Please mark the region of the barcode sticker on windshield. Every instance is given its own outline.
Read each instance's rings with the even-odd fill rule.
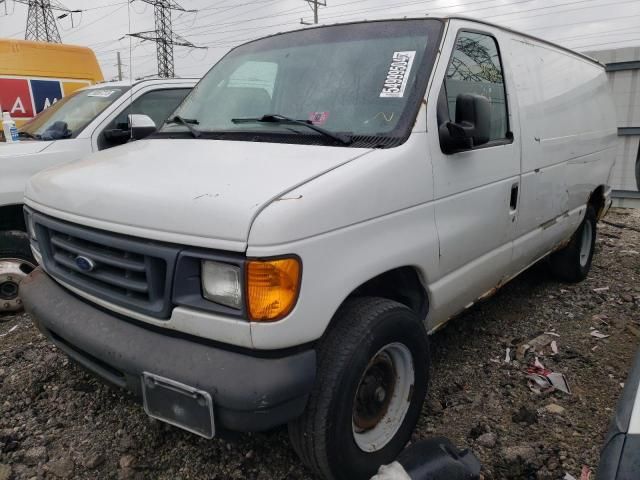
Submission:
[[[116,90],[95,90],[87,94],[88,97],[95,97],[106,98],[110,96],[116,92]]]
[[[383,88],[380,94],[380,98],[402,98],[406,87],[412,66],[415,57],[416,51],[403,51],[399,52],[394,52],[392,61],[387,74]]]

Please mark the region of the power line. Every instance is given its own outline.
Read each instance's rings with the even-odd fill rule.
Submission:
[[[173,31],[172,25],[171,14],[173,10],[185,12],[192,12],[192,10],[186,10],[173,0],[139,0],[145,3],[152,5],[154,9],[155,30],[133,33],[128,33],[129,36],[155,42],[158,68],[158,77],[171,78],[175,77],[174,60],[174,45],[184,46],[192,48],[205,48],[203,47],[198,47]]]
[[[54,15],[54,10],[63,13],[57,18],[63,18],[74,13],[80,12],[80,10],[71,10],[60,3],[56,0],[14,0],[14,3],[19,3],[28,6],[27,21],[25,31],[25,40],[41,41],[53,43],[61,43],[61,39]],[[0,0],[0,4],[5,3],[6,5],[6,0]]]
[[[323,3],[319,0],[304,0],[310,7],[314,15],[313,24],[318,24],[319,14],[318,10],[320,6],[327,7],[326,0]],[[306,22],[302,17],[299,22],[304,25],[310,25],[310,23]]]

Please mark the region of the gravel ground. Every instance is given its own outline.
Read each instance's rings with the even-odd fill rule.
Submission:
[[[590,278],[578,285],[563,285],[551,280],[543,263],[531,269],[506,286],[490,300],[471,309],[433,336],[432,387],[413,440],[444,434],[461,447],[469,448],[481,459],[485,479],[517,478],[558,479],[569,473],[579,478],[584,464],[595,471],[605,433],[640,338],[640,211],[614,210],[605,220],[618,226],[601,223],[596,255]],[[42,478],[144,478],[165,479],[210,478],[301,479],[310,477],[289,446],[285,430],[208,441],[149,419],[128,394],[107,387],[67,360],[35,330],[28,315],[0,316],[0,480]],[[538,358],[549,369],[566,374],[572,393],[535,394],[529,389],[524,370],[532,355],[505,363],[505,351],[511,347],[513,357],[519,345],[545,332],[554,332],[559,352],[553,356],[549,345]],[[590,335],[592,328],[611,336],[599,340]]]

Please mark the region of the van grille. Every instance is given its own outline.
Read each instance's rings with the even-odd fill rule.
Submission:
[[[45,269],[50,275],[78,289],[101,299],[141,313],[160,318],[169,318],[171,305],[170,301],[171,281],[178,248],[64,222],[34,212],[34,223]]]

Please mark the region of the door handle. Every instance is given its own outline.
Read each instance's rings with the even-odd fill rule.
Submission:
[[[511,212],[515,212],[516,211],[518,206],[519,188],[519,183],[517,182],[512,185],[510,195],[510,206]]]

